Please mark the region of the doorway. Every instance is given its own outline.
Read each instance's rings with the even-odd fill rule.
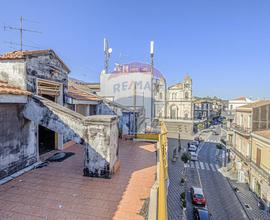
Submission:
[[[56,135],[54,131],[51,130],[40,125],[39,126],[39,145],[39,154],[41,155],[50,151],[54,150],[56,147],[56,143],[55,145],[56,140],[55,139]]]

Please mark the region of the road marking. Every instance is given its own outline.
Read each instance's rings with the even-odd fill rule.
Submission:
[[[200,175],[198,169],[196,168],[197,173],[199,178],[200,188],[202,188],[202,184]]]
[[[190,166],[192,167],[190,168],[194,168],[194,162],[191,162]]]
[[[218,171],[219,167],[216,163],[215,165],[215,166]]]
[[[207,170],[210,170],[209,166],[206,162],[205,165],[205,166]]]
[[[210,164],[210,167],[213,169],[211,170],[215,172],[216,171],[214,165],[212,164]]]
[[[203,169],[205,169],[204,166],[203,162],[200,162],[201,169],[205,170]]]
[[[196,168],[197,168],[201,169],[200,168],[198,161],[195,162]]]

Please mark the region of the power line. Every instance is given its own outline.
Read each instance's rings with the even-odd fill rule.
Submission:
[[[21,45],[21,44],[9,41],[4,41],[5,44],[16,45],[16,46]],[[23,44],[22,45],[22,46],[36,49],[41,49],[38,47],[29,45]]]
[[[20,27],[18,28],[19,27],[8,26],[4,26],[4,31],[9,30],[15,31],[19,31],[20,35],[20,44],[17,45],[20,45],[20,49],[21,51],[23,50],[23,46],[31,47],[33,46],[28,46],[23,44],[23,34],[24,32],[28,32],[42,34],[42,32],[35,30],[27,29],[23,28],[23,20],[25,20],[21,15],[20,20]],[[13,43],[14,45],[17,43]]]

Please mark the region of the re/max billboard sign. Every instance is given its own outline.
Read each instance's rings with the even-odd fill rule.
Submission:
[[[117,83],[113,84],[113,93],[115,93],[127,91],[131,90],[133,91],[135,87],[137,91],[138,90],[151,90],[151,85],[149,81],[124,81],[120,83]]]

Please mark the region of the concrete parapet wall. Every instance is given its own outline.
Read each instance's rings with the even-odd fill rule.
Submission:
[[[113,166],[117,159],[118,145],[118,138],[117,117],[110,115],[100,115],[85,117],[84,116],[66,108],[58,104],[38,96],[36,96],[32,98],[31,97],[23,112],[24,117],[52,130],[60,134],[66,135],[64,136],[71,140],[84,146],[85,151],[84,166],[85,164],[84,175],[88,176],[109,178],[112,173]]]

